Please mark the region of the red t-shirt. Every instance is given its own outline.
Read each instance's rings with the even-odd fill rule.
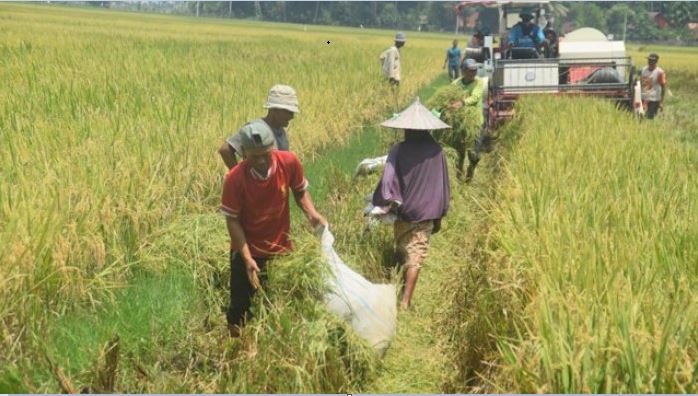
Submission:
[[[253,171],[251,164],[245,159],[227,173],[225,178],[220,209],[224,215],[238,218],[244,232],[252,257],[264,258],[291,250],[292,246],[289,236],[290,226],[289,197],[289,191],[302,191],[307,188],[307,181],[304,177],[303,167],[294,153],[272,150],[272,162],[268,177],[263,179]]]

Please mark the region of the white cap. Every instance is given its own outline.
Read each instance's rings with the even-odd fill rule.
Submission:
[[[383,122],[381,126],[398,129],[423,130],[435,130],[451,128],[451,127],[432,114],[427,108],[420,103],[419,97],[418,96],[412,104],[400,113],[391,119]]]
[[[294,113],[299,113],[300,111],[298,105],[299,105],[296,92],[293,88],[287,85],[283,85],[279,84],[272,87],[269,92],[267,102],[264,106],[264,108],[278,108],[288,110]]]

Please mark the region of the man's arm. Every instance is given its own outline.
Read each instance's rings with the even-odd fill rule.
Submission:
[[[467,106],[480,105],[482,101],[484,94],[484,85],[482,79],[476,78],[475,82],[476,84],[469,96],[463,100],[463,104]]]
[[[537,38],[537,45],[541,45],[546,41],[545,36],[541,28],[539,27],[536,28],[537,32],[536,36]]]
[[[508,43],[509,47],[513,47],[515,44],[518,38],[519,33],[518,32],[518,25],[517,23],[510,31],[508,35]]]
[[[237,160],[236,153],[227,141],[224,141],[218,151],[228,169],[232,169],[236,165],[238,161]]]
[[[295,201],[298,206],[303,212],[313,228],[316,228],[321,225],[325,226],[329,223],[327,221],[323,216],[318,213],[313,204],[310,194],[306,189],[301,191],[294,191],[294,197]]]
[[[242,257],[245,264],[247,275],[251,285],[256,289],[259,287],[259,281],[257,275],[260,271],[260,270],[249,249],[243,229],[237,217],[226,216],[226,223],[233,247]]]

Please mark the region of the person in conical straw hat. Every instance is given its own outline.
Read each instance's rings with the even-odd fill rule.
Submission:
[[[385,127],[404,130],[404,140],[392,146],[387,158],[383,174],[373,194],[372,202],[375,207],[388,207],[397,214],[397,220],[394,225],[394,235],[398,265],[404,265],[404,278],[403,293],[400,304],[401,308],[409,308],[421,267],[427,255],[430,237],[441,229],[441,220],[447,213],[450,197],[450,185],[446,157],[440,145],[435,141],[429,132],[451,128],[435,116],[416,99],[410,106],[400,113],[380,125]]]

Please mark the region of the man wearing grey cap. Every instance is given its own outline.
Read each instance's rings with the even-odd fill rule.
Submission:
[[[401,77],[401,69],[399,49],[400,48],[405,45],[406,37],[403,32],[398,32],[395,37],[394,45],[383,52],[380,56],[384,78],[387,78],[391,85],[395,86],[399,85]]]
[[[264,279],[264,268],[273,257],[291,251],[293,247],[289,238],[290,230],[289,195],[293,194],[296,203],[314,228],[327,225],[327,220],[316,211],[309,194],[303,168],[295,154],[275,149],[275,136],[269,125],[262,120],[255,120],[242,127],[238,134],[244,160],[229,170],[225,177],[220,208],[220,212],[225,216],[231,242],[230,247],[231,288],[230,305],[227,316],[231,336],[238,336],[241,326],[250,315],[251,298],[259,286],[259,274]]]
[[[296,92],[291,86],[278,84],[270,89],[267,100],[264,108],[268,109],[267,114],[264,118],[258,119],[266,123],[272,129],[275,139],[275,146],[278,150],[285,151],[289,151],[289,143],[286,129],[290,122],[299,111],[298,101]],[[239,133],[238,133],[227,138],[225,142],[220,146],[219,152],[226,166],[230,169],[237,164],[237,155],[242,155],[241,138]]]
[[[461,65],[462,77],[452,82],[452,84],[457,85],[464,90],[462,99],[451,103],[448,107],[448,111],[456,111],[464,106],[472,108],[469,113],[475,117],[473,124],[478,126],[480,130],[484,125],[484,116],[482,108],[482,104],[485,92],[485,83],[483,79],[477,76],[478,69],[481,64],[477,63],[474,59],[466,58]],[[458,153],[458,161],[457,170],[462,173],[464,162],[466,149],[465,144],[465,136],[473,133],[464,133],[463,137],[463,141],[458,143],[458,147],[454,147]],[[471,154],[471,161],[479,161],[479,146],[481,142],[481,130],[476,132],[479,136],[475,152]]]

